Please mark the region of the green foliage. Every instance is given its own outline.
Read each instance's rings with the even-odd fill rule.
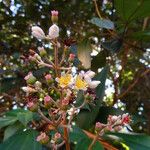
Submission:
[[[11,125],[18,121],[24,125],[25,126],[33,119],[33,115],[32,112],[28,111],[29,110],[19,109],[15,109],[17,110],[12,110],[6,113],[5,115],[6,115],[5,117],[1,117],[0,120],[0,128],[2,128],[6,126]]]
[[[36,137],[38,134],[38,132],[34,130],[28,130],[26,131],[21,131],[12,136],[7,140],[3,143],[0,144],[0,149],[7,150],[28,150],[26,149],[31,150],[42,150],[42,146],[37,142],[36,141]]]
[[[87,150],[89,145],[92,143],[92,139],[89,139],[85,133],[79,128],[75,126],[74,126],[71,131],[69,136],[71,141],[71,142],[75,143],[75,150]],[[104,150],[103,146],[98,142],[96,142],[93,146],[92,150]]]
[[[150,1],[148,0],[131,0],[133,1],[127,0],[115,0],[115,7],[118,14],[120,15],[123,20],[129,22],[133,20],[139,18],[137,19],[145,17],[150,15],[149,7],[150,5]]]
[[[121,142],[123,142],[129,146],[131,150],[149,150],[150,148],[150,136],[139,134],[132,134],[134,133],[130,134],[116,133],[111,133],[111,134],[116,136],[122,139],[123,141]]]
[[[97,54],[97,55],[92,58],[91,67],[92,70],[96,72],[98,69],[99,68],[101,68],[105,66],[106,64],[106,60],[107,52],[103,50],[102,51]]]

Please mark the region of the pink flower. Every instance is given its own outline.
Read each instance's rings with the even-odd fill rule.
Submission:
[[[45,79],[47,80],[51,80],[52,78],[51,74],[47,74],[46,76],[45,74]]]
[[[44,144],[48,143],[49,139],[49,138],[46,134],[45,132],[41,132],[40,134],[36,139],[36,141],[41,142],[39,143]]]
[[[44,102],[46,103],[51,102],[51,97],[47,95],[47,96],[44,97]]]
[[[106,126],[105,124],[98,122],[97,122],[95,126],[96,131],[97,130],[100,130]]]
[[[51,13],[52,16],[58,16],[58,13],[60,13],[56,10],[52,10]]]
[[[45,34],[43,30],[39,27],[37,26],[33,26],[31,30],[32,30],[32,35],[38,39],[44,39],[45,38]]]
[[[75,59],[75,54],[72,54],[72,52],[69,56],[69,60],[72,61]]]
[[[50,39],[54,39],[58,37],[59,37],[59,27],[55,24],[53,24],[49,29],[49,37]]]
[[[57,132],[57,134],[56,132],[54,136],[55,140],[56,140],[61,138],[61,134]]]
[[[30,79],[33,75],[32,72],[29,72],[27,76],[26,75],[24,79],[26,80]]]
[[[63,98],[62,103],[63,106],[67,106],[69,103],[69,99],[64,99]]]
[[[28,108],[30,108],[34,106],[34,103],[32,102],[28,102],[27,105]]]

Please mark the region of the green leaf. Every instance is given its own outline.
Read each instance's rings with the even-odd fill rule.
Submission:
[[[96,80],[101,81],[101,83],[97,86],[96,91],[96,95],[99,100],[102,100],[104,95],[105,88],[105,84],[108,72],[108,67],[107,66],[103,68],[102,71],[93,79]]]
[[[84,40],[80,43],[78,45],[78,52],[77,50],[78,54],[78,58],[82,64],[82,65],[85,69],[89,69],[91,66],[91,50],[92,50],[90,42],[86,39]]]
[[[111,21],[106,19],[102,19],[95,17],[93,18],[92,18],[90,22],[93,24],[94,24],[99,27],[101,28],[110,29],[114,29],[114,23]]]
[[[103,48],[104,48],[113,53],[118,52],[121,48],[123,43],[122,39],[113,39],[102,43]]]
[[[16,134],[12,136],[7,140],[4,142],[0,144],[0,149],[7,150],[42,150],[42,145],[37,142],[36,143],[36,138],[38,134],[38,132],[33,130],[28,130],[26,131],[21,131]]]
[[[14,124],[17,120],[17,118],[15,117],[10,117],[12,116],[8,117],[10,116],[6,117],[1,117],[0,120],[0,128],[2,128],[6,126]]]
[[[116,11],[124,21],[128,21],[128,22],[135,19],[140,18],[142,18],[150,15],[149,7],[150,5],[150,1],[148,0],[115,0],[114,3],[114,5],[116,9]]]
[[[18,130],[23,129],[23,125],[19,123],[16,122],[16,123],[7,127],[4,132],[4,142],[6,140],[17,132]]]
[[[137,40],[149,42],[150,40],[150,31],[149,30],[147,31],[142,31],[136,32],[130,36],[132,37],[130,38],[133,38]]]
[[[19,112],[17,115],[18,120],[25,126],[33,119],[33,113],[29,111],[24,111],[26,112]]]
[[[75,148],[75,150],[88,150],[89,145],[91,144],[92,140],[87,138],[82,138],[78,143]],[[97,142],[93,145],[92,150],[104,150],[103,146],[98,142]]]
[[[119,109],[113,107],[107,106],[102,106],[101,108],[100,106],[99,113],[97,116],[96,121],[97,122],[107,123],[107,119],[109,115],[120,115],[124,113],[124,112]]]
[[[92,62],[91,66],[91,70],[95,71],[95,72],[99,69],[97,68],[101,68],[105,66],[106,64],[106,54],[107,56],[106,51],[102,50],[102,51],[97,54],[99,55],[97,55],[92,58],[92,60],[91,64]]]
[[[69,137],[71,142],[77,142],[82,138],[87,138],[87,136],[83,131],[83,130],[76,126],[73,126],[69,133]]]
[[[98,114],[100,106],[101,106],[101,102],[103,98],[104,94],[105,87],[105,83],[107,75],[108,69],[107,67],[104,67],[102,71],[95,77],[95,79],[101,81],[101,84],[96,88],[96,92],[97,98],[95,101],[94,99],[95,105],[90,105],[90,110],[81,109],[76,119],[76,122],[79,127],[85,129],[89,129],[95,122],[95,120]]]
[[[132,150],[150,150],[150,136],[141,134],[132,134],[134,133],[130,134],[116,133],[111,133],[109,134],[114,135],[122,139],[124,143],[128,145],[131,149]]]

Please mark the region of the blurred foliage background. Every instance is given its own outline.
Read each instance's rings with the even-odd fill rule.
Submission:
[[[144,132],[150,134],[150,54],[150,0],[97,0],[97,4],[90,0],[21,0],[0,0],[0,114],[17,107],[24,107],[24,97],[23,93],[20,89],[25,83],[23,79],[26,74],[30,71],[34,71],[35,66],[29,63],[28,59],[29,49],[32,49],[36,51],[36,46],[41,46],[41,42],[31,36],[31,25],[39,25],[47,33],[51,24],[50,17],[50,10],[58,10],[59,12],[60,42],[69,45],[74,49],[78,45],[79,58],[82,63],[85,63],[85,69],[86,67],[86,63],[91,65],[91,69],[95,71],[100,70],[105,66],[109,66],[109,73],[107,77],[106,84],[105,96],[102,102],[104,109],[101,109],[100,114],[115,113],[120,110],[126,111],[133,115],[134,121],[132,128],[137,132]],[[35,73],[40,76],[42,71],[43,70],[39,70]],[[111,108],[117,108],[114,110]]]

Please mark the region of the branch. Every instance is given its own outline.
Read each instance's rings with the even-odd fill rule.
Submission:
[[[138,78],[134,80],[132,84],[128,87],[126,91],[125,91],[117,97],[119,98],[117,99],[121,99],[122,98],[129,92],[133,89],[135,85],[139,82],[140,78],[144,77],[146,74],[150,73],[150,69],[145,70],[139,77],[136,77]]]
[[[104,140],[99,137],[98,140],[104,147],[106,150],[119,150],[108,143],[104,141]],[[85,130],[82,131],[89,137],[89,138],[94,139],[96,135],[93,134]]]

